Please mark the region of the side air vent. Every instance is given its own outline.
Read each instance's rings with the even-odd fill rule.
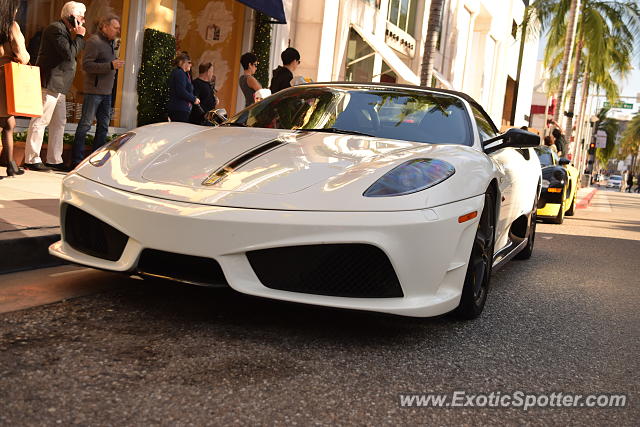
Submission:
[[[278,140],[273,140],[252,149],[240,155],[214,172],[202,182],[202,185],[209,186],[214,185],[221,181],[229,174],[256,158],[285,144],[285,142]]]
[[[64,238],[66,242],[76,250],[91,256],[112,261],[117,261],[120,257],[128,240],[128,236],[111,226],[82,210],[70,204],[65,204],[62,209],[64,220]]]

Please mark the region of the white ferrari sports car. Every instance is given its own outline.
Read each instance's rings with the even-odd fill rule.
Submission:
[[[160,123],[136,129],[105,145],[64,178],[61,199],[62,240],[49,247],[52,254],[70,262],[131,275],[161,277],[193,284],[230,287],[245,294],[302,303],[421,317],[438,315],[455,310],[461,317],[474,318],[484,307],[492,270],[515,256],[529,258],[534,245],[536,208],[541,182],[541,165],[530,147],[539,145],[539,136],[516,128],[500,135],[483,108],[465,94],[449,91],[391,84],[327,83],[298,86],[281,91],[249,107],[215,128],[179,123]]]

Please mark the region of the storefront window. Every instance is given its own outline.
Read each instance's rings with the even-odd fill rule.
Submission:
[[[385,61],[383,61],[382,64],[382,68],[380,77],[380,81],[386,83],[397,83],[397,75]]]
[[[21,6],[17,18],[23,32],[31,58],[31,64],[36,63],[42,30],[51,23],[60,19],[60,14],[63,6],[67,0],[21,0]],[[85,16],[87,32],[87,37],[97,31],[97,22],[101,17],[111,13],[122,17],[124,4],[130,0],[82,0],[87,9]],[[72,87],[67,95],[67,121],[73,123],[77,123],[80,117],[82,108],[83,73],[81,65],[81,56],[79,56],[77,72]],[[119,109],[117,100],[118,96],[114,96],[113,103],[112,125],[119,121]],[[120,47],[120,40],[116,39],[116,47]],[[124,34],[126,30],[123,26],[122,33]]]
[[[242,53],[240,49],[240,42],[243,38],[245,6],[240,2],[233,0],[178,0],[176,12],[176,27],[175,32],[178,50],[188,52],[193,62],[192,77],[198,78],[198,65],[209,62],[213,63],[214,80],[213,82],[219,102],[216,108],[225,108],[230,114],[235,112],[239,76],[242,72],[239,60]],[[268,64],[262,64],[258,67],[268,67]]]
[[[415,36],[415,26],[416,14],[417,0],[390,0],[387,20],[412,36]]]
[[[347,81],[369,82],[372,81],[375,55],[374,51],[356,31],[352,28],[349,35],[347,50],[346,72],[345,77]]]

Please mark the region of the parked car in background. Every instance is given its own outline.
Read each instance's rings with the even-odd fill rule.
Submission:
[[[578,170],[569,164],[569,160],[565,158],[559,158],[555,151],[546,146],[535,147],[535,151],[538,156],[542,170],[542,189],[538,204],[537,214],[540,219],[559,224],[563,223],[565,215],[572,217],[575,213],[576,197],[578,186]]]
[[[474,318],[482,312],[487,296],[492,271],[514,257],[530,258],[535,238],[537,199],[541,183],[540,164],[531,147],[539,145],[539,136],[516,128],[500,134],[480,105],[463,93],[409,86],[365,83],[325,83],[298,86],[281,91],[245,109],[215,129],[182,123],[160,123],[135,129],[97,151],[64,179],[61,200],[62,240],[49,247],[52,254],[78,264],[130,274],[167,278],[192,284],[228,286],[245,294],[295,302],[423,317],[455,311],[462,318]]]
[[[622,176],[618,175],[610,175],[607,181],[607,188],[614,188],[621,189],[622,183]]]

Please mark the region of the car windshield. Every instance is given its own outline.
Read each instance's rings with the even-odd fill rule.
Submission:
[[[406,140],[426,143],[472,145],[469,119],[463,102],[458,98],[448,95],[390,88],[365,88],[301,86],[278,93],[242,111],[225,123],[229,125],[276,129],[309,130],[372,136],[381,138]]]
[[[611,176],[609,179],[609,180],[614,181],[621,181],[622,179],[622,177],[620,176]]]
[[[536,155],[537,153],[541,166],[541,167],[545,167],[553,165],[553,155],[550,149],[546,147],[535,147]]]

